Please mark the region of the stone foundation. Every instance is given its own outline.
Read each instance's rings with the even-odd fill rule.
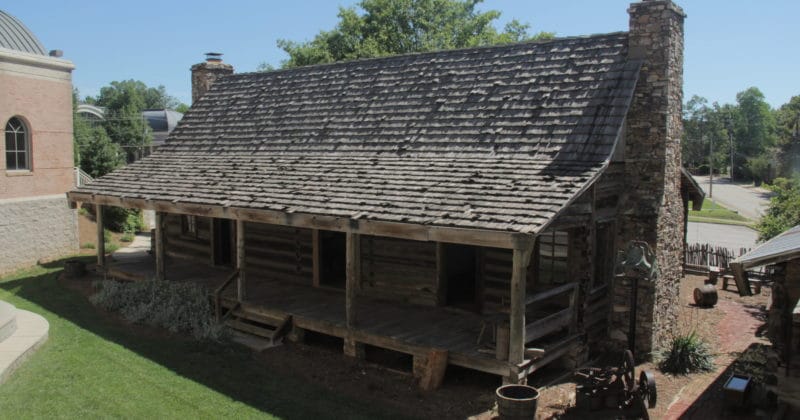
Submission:
[[[77,223],[77,211],[69,208],[65,195],[54,195],[41,197],[0,200],[0,237],[4,243],[0,250],[0,275],[6,274],[15,270],[33,265],[38,261],[51,259],[78,252]]]

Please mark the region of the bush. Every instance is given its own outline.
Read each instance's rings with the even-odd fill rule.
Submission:
[[[140,210],[134,209],[128,209],[117,207],[104,207],[104,223],[106,227],[114,231],[123,233],[126,232],[134,233],[144,230],[144,221]]]
[[[659,368],[666,373],[685,374],[702,371],[710,371],[715,368],[708,344],[698,336],[694,331],[686,335],[679,335],[673,338],[669,350],[658,355],[659,363]]]
[[[122,235],[121,234],[120,241],[123,242],[131,242],[134,240],[135,236],[135,234],[130,232],[127,232]]]
[[[118,312],[127,320],[131,322],[164,328],[172,332],[188,332],[197,339],[206,340],[218,340],[223,337],[224,327],[213,319],[213,310],[206,289],[193,283],[183,282],[150,281],[136,282],[122,282],[110,280],[96,282],[100,291],[90,298],[93,303],[107,310]]]
[[[780,178],[776,179],[771,189],[775,193],[774,197],[770,200],[770,205],[766,213],[757,226],[760,241],[768,240],[799,224],[800,224],[800,178],[795,177],[793,178]]]
[[[86,249],[95,249],[95,244],[90,242],[88,242],[81,245],[81,248]]]

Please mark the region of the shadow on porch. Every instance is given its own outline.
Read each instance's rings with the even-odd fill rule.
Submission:
[[[416,359],[414,365],[423,364],[432,351],[448,351],[446,363],[506,377],[510,371],[509,363],[496,357],[493,342],[494,324],[501,315],[482,315],[454,308],[430,307],[360,296],[355,301],[356,324],[348,330],[346,318],[346,302],[344,290],[325,287],[319,288],[287,281],[270,280],[247,273],[246,300],[237,303],[235,283],[222,291],[221,304],[225,310],[239,309],[256,317],[275,319],[291,317],[291,326],[295,332],[310,331],[340,338],[358,346],[367,345],[411,355]],[[216,267],[183,258],[168,257],[165,265],[166,281],[191,281],[201,284],[212,292],[230,276],[234,269],[227,267]],[[155,259],[144,249],[138,252],[115,253],[108,262],[107,274],[115,278],[137,281],[155,278]]]

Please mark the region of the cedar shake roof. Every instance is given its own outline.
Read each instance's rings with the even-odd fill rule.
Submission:
[[[118,170],[75,191],[97,195],[253,209],[427,225],[531,233],[537,232],[597,177],[609,161],[627,113],[641,64],[627,59],[627,33],[612,34],[378,58],[260,73],[237,74],[220,78],[186,114],[164,145],[150,156]]]

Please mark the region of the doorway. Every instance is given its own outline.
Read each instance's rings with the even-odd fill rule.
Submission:
[[[324,231],[320,230],[319,235],[320,259],[320,273],[319,284],[322,286],[344,289],[346,284],[346,234],[342,232]]]
[[[228,219],[213,219],[214,257],[214,264],[220,266],[233,266],[233,240],[234,242],[233,233],[232,221]]]
[[[472,246],[451,244],[443,244],[442,253],[442,273],[446,286],[446,305],[477,311],[481,310],[478,298],[477,253],[477,248]]]

